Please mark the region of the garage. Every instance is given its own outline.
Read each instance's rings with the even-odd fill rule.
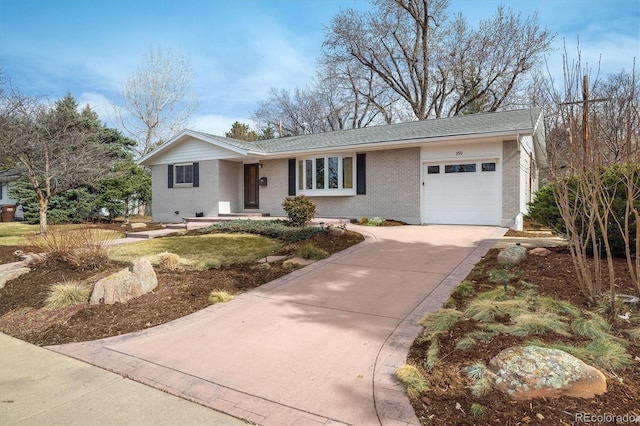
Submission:
[[[501,225],[501,175],[499,163],[496,159],[483,159],[473,160],[462,159],[454,161],[423,163],[423,201],[424,223],[433,224]]]

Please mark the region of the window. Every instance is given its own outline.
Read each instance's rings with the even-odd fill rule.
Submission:
[[[445,165],[445,173],[459,173],[476,172],[476,164],[474,163],[472,164],[463,164]]]
[[[483,172],[492,172],[496,171],[496,164],[495,162],[491,162],[489,163],[482,163],[482,168],[481,168]]]
[[[297,189],[300,194],[315,195],[355,195],[354,181],[355,179],[354,156],[324,156],[311,158],[301,159],[297,161]]]
[[[440,166],[438,165],[434,166],[428,166],[427,171],[428,174],[439,174],[440,172]]]
[[[175,184],[193,184],[193,164],[188,164],[184,165],[175,165]]]

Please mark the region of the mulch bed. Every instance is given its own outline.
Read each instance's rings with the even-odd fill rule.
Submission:
[[[621,371],[607,372],[608,392],[591,400],[567,397],[516,402],[493,390],[484,397],[474,399],[469,388],[472,383],[467,377],[463,369],[476,362],[481,362],[487,365],[492,358],[504,349],[521,344],[527,340],[538,339],[547,342],[585,343],[586,338],[578,336],[564,336],[551,333],[523,338],[506,335],[500,335],[487,342],[481,342],[468,349],[454,349],[457,340],[477,327],[474,320],[459,322],[440,342],[440,353],[443,358],[435,368],[428,372],[421,367],[430,343],[414,343],[408,358],[410,363],[422,369],[430,384],[429,390],[423,393],[420,399],[411,401],[423,425],[573,425],[575,413],[634,415],[640,416],[640,343],[629,342],[627,350],[635,360],[634,364]],[[575,274],[569,251],[565,247],[551,248],[551,254],[546,258],[529,256],[525,262],[518,266],[519,276],[508,283],[515,286],[521,280],[538,285],[538,294],[568,301],[584,309],[591,309],[575,282]],[[499,250],[492,249],[467,277],[474,285],[478,292],[489,291],[497,286],[486,278],[489,271],[498,268],[496,257]],[[636,294],[627,275],[624,259],[616,259],[617,283],[616,293]],[[622,330],[633,327],[629,322],[613,319],[615,326],[611,333],[628,341]],[[482,417],[473,417],[468,410],[473,401],[487,407],[487,414]],[[459,310],[466,303],[464,298],[453,296]]]
[[[220,289],[235,293],[246,291],[271,281],[291,271],[282,267],[282,262],[272,262],[269,268],[265,268],[256,263],[239,264],[202,271],[157,271],[158,286],[153,292],[124,304],[84,306],[79,308],[56,310],[41,310],[52,283],[66,280],[95,282],[98,278],[121,269],[128,265],[110,262],[97,271],[81,271],[70,268],[68,264],[56,261],[47,261],[31,266],[33,271],[7,283],[0,291],[0,330],[4,332],[37,345],[50,345],[92,340],[132,332],[171,321],[199,310],[209,305],[208,296],[213,289]],[[335,253],[363,241],[362,235],[354,232],[347,232],[341,236],[332,236],[328,234],[317,235],[307,240],[330,253]],[[0,259],[16,261],[15,250],[27,251],[27,247],[0,246]],[[277,254],[293,253],[296,249],[296,244],[282,247]]]

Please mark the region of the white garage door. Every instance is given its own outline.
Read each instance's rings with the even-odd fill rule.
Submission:
[[[501,174],[499,168],[499,163],[494,160],[464,160],[457,162],[423,163],[424,186],[423,190],[424,222],[432,224],[461,224],[484,225],[500,225],[501,199]]]

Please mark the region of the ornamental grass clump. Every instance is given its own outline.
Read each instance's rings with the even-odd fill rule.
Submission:
[[[213,304],[220,303],[225,303],[229,301],[233,300],[234,297],[235,296],[224,290],[215,290],[210,293],[209,297],[209,301]]]
[[[65,308],[65,307],[87,303],[91,294],[91,289],[75,281],[68,281],[54,284],[50,288],[49,294],[44,304],[45,309]]]
[[[396,375],[398,379],[402,382],[405,387],[408,396],[413,399],[419,398],[422,392],[426,391],[428,388],[428,382],[420,373],[416,367],[411,365],[403,365],[397,370]]]
[[[329,257],[329,253],[325,250],[317,247],[310,243],[305,243],[299,247],[297,251],[297,255],[303,259],[316,260],[320,260]]]

